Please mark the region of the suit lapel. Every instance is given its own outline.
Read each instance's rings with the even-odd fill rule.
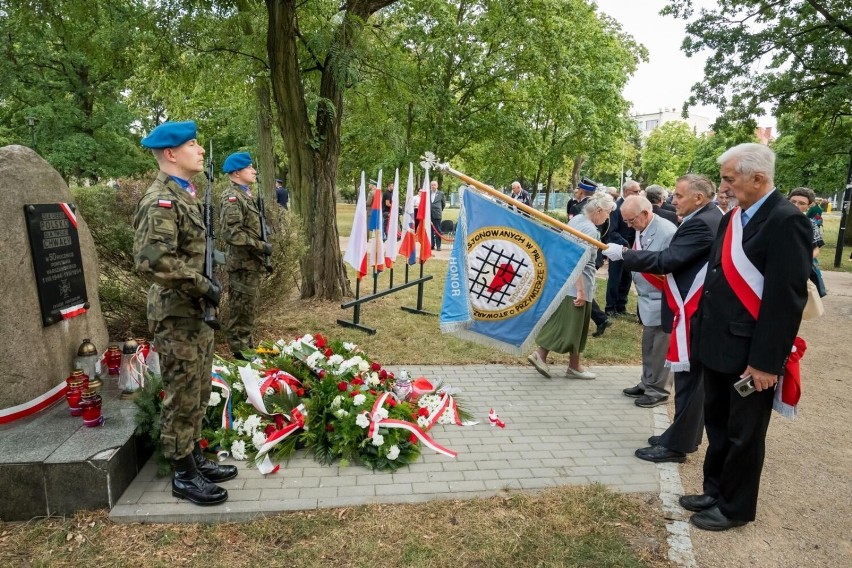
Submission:
[[[767,219],[773,208],[777,206],[778,199],[781,199],[780,194],[776,188],[761,206],[753,218],[749,220],[743,230],[742,242],[745,243],[758,233],[761,226]]]

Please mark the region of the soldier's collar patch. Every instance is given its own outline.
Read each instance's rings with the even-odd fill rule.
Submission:
[[[159,207],[168,208],[172,208],[172,201],[170,200],[169,200],[162,199],[158,200],[158,205]]]
[[[235,196],[230,196],[228,199],[229,202],[235,202],[237,201],[237,197]]]

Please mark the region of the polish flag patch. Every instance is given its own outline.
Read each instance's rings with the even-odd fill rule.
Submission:
[[[237,201],[237,197],[233,196],[232,196],[228,198],[228,201],[233,203]]]
[[[159,207],[168,208],[172,208],[172,202],[173,201],[169,200],[160,199],[159,201],[158,199],[158,205]]]

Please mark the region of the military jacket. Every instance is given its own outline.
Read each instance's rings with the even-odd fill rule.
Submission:
[[[223,192],[220,204],[220,219],[221,235],[226,245],[227,263],[227,270],[235,270],[239,269],[260,271],[263,266],[263,242],[261,238],[261,223],[259,210],[255,201],[238,185],[232,183],[230,187]]]
[[[165,173],[161,172],[140,200],[134,216],[134,261],[137,272],[151,278],[154,282],[148,293],[148,320],[160,321],[169,316],[203,318],[203,311],[199,300],[207,291],[210,284],[203,274],[206,246],[206,231],[200,202]]]

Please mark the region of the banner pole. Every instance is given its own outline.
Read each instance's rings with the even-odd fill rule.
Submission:
[[[485,193],[501,200],[545,223],[549,224],[573,235],[600,249],[607,249],[607,244],[597,240],[565,224],[507,196],[493,188],[452,168],[446,163],[439,163],[430,159],[428,154],[425,158],[424,167],[428,164],[434,168],[454,176]]]

